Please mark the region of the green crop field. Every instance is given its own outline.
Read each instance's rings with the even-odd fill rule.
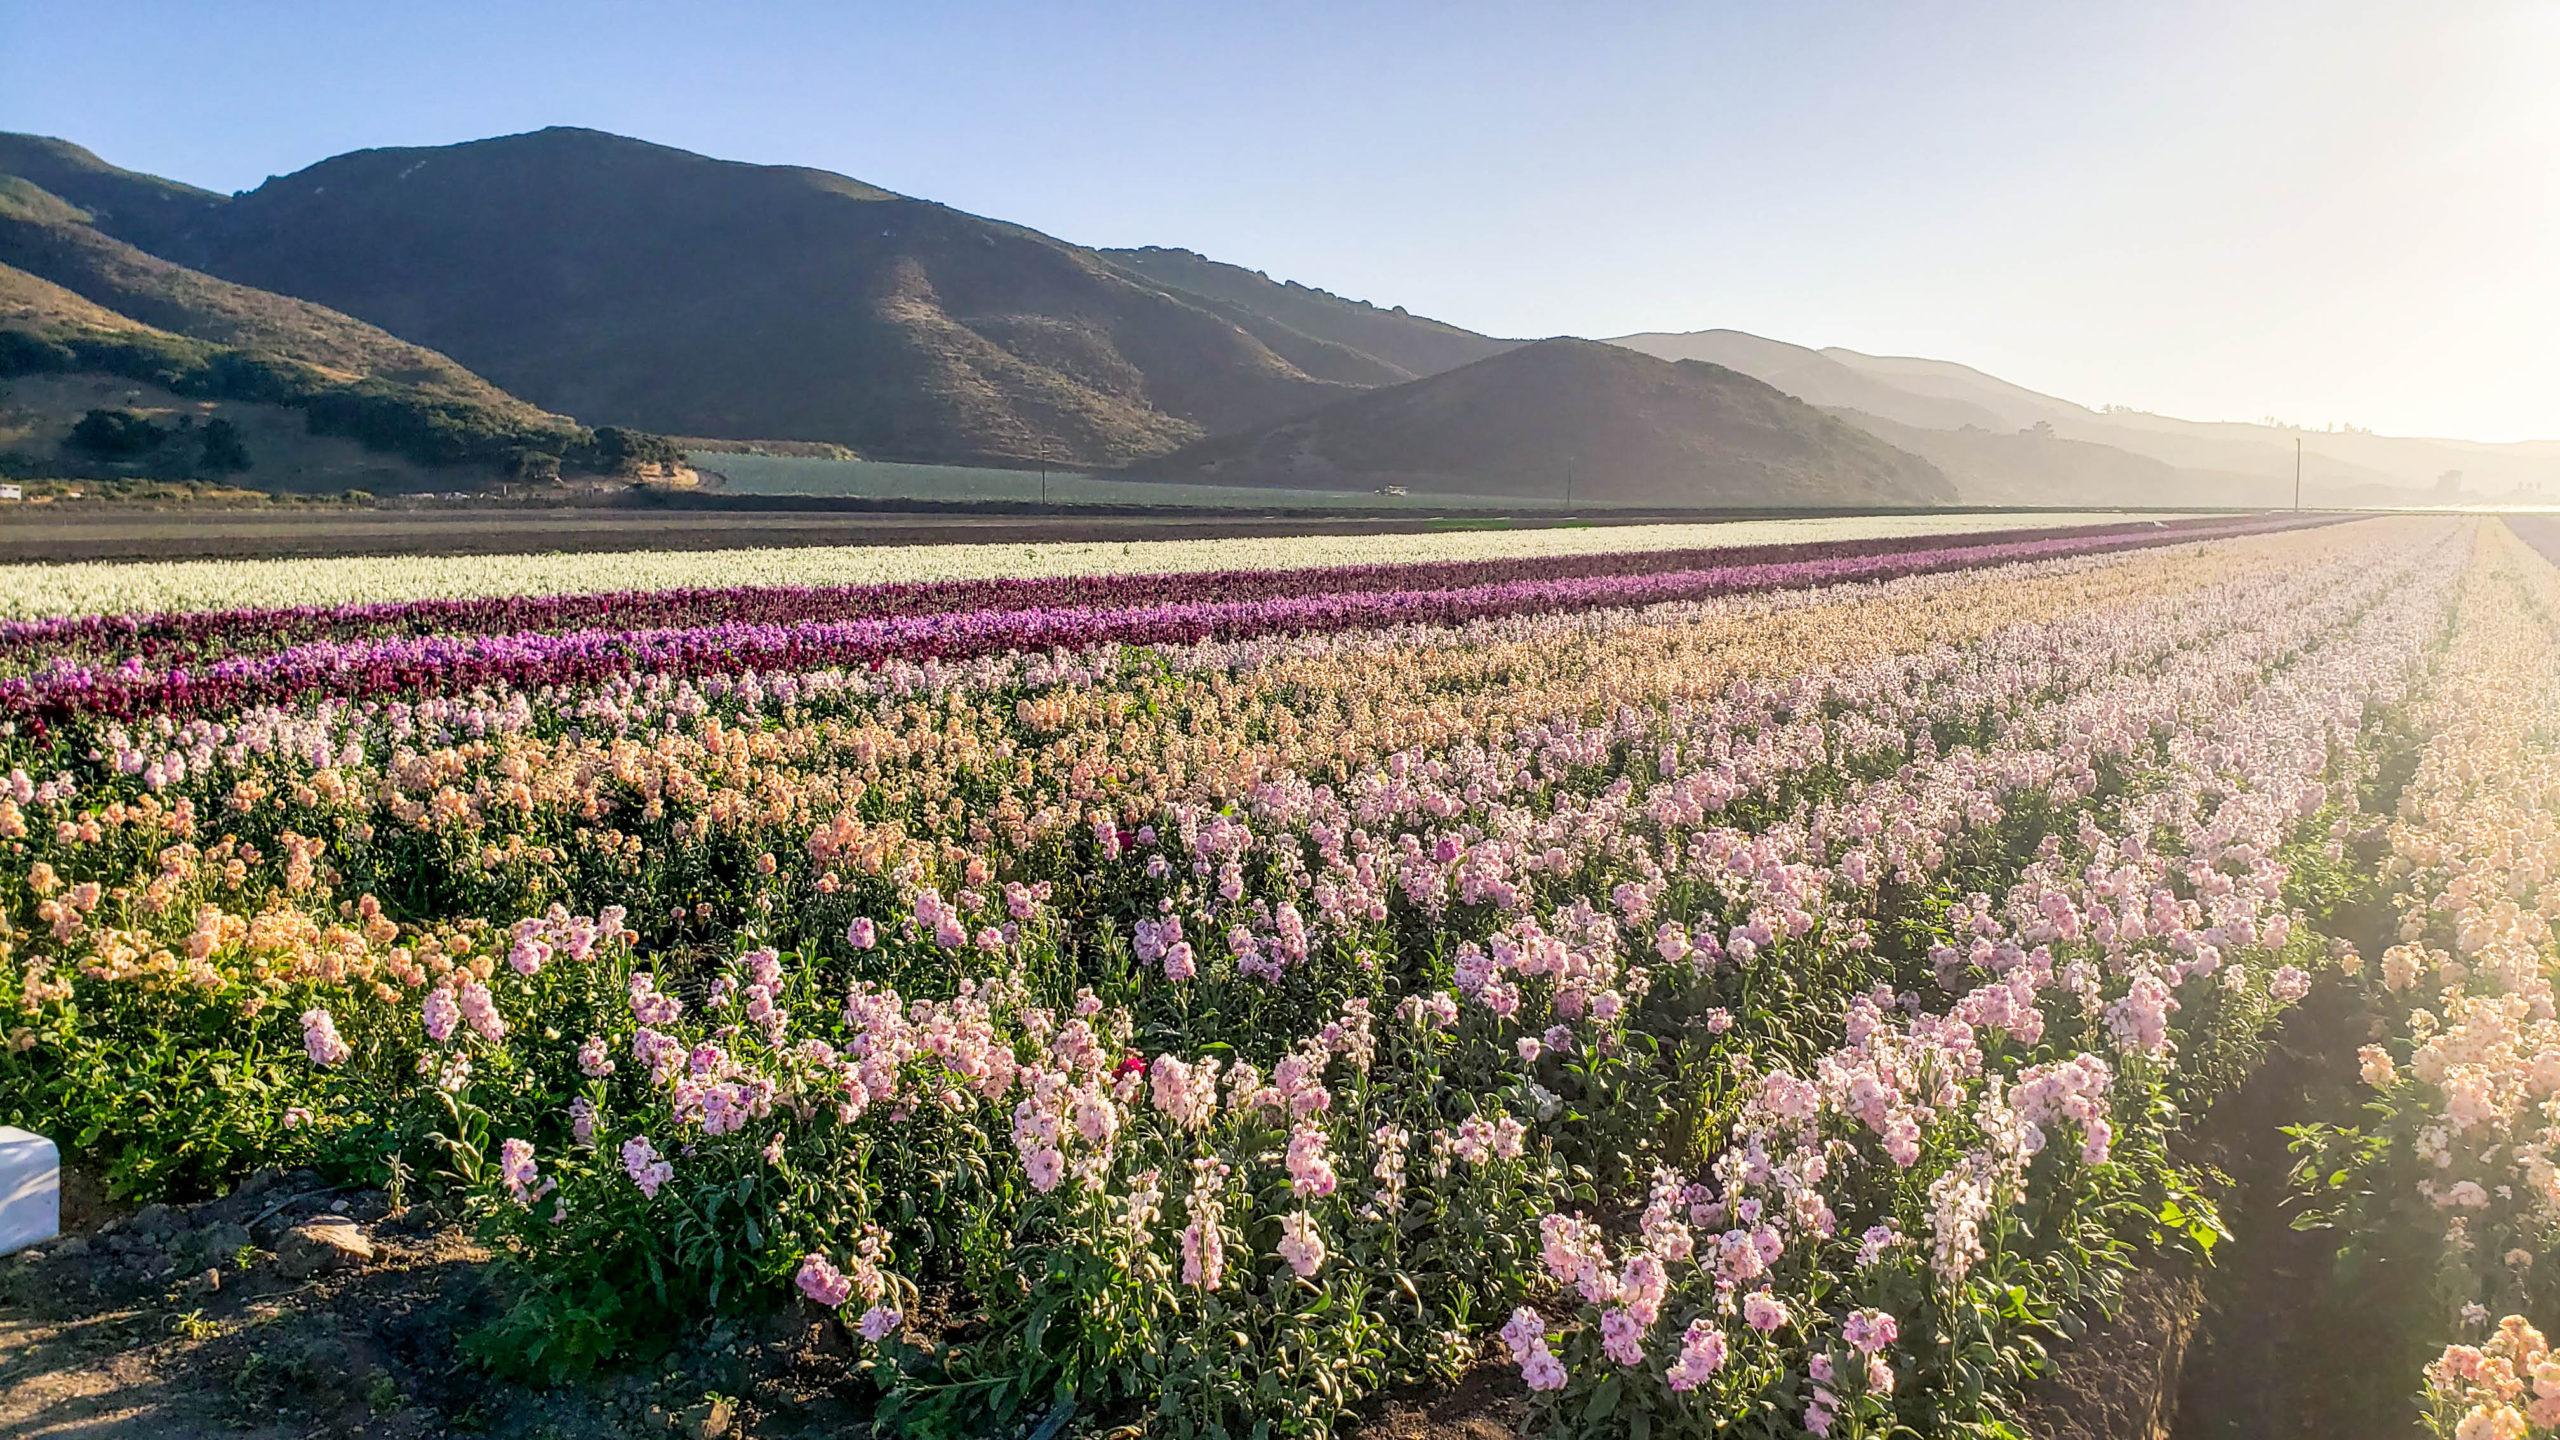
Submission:
[[[1055,504],[1240,508],[1340,508],[1413,509],[1484,508],[1529,509],[1558,508],[1559,502],[1546,498],[1439,493],[1387,494],[1363,491],[1200,485],[1128,480],[1053,470],[1044,479],[1039,471],[700,451],[689,456],[696,469],[723,477],[720,494],[846,497],[887,500],[1015,501]]]

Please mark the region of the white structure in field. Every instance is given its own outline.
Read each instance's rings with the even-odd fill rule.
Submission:
[[[55,1237],[60,1221],[60,1171],[58,1151],[52,1140],[14,1127],[0,1126],[0,1256]]]

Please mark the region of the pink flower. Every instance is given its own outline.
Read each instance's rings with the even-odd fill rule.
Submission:
[[[1023,1156],[1027,1175],[1036,1189],[1043,1193],[1054,1191],[1062,1180],[1065,1169],[1065,1156],[1056,1146],[1037,1146],[1026,1152]]]
[[[896,1330],[904,1317],[898,1309],[884,1305],[874,1305],[865,1311],[858,1324],[858,1332],[866,1342],[877,1343]]]
[[[605,1078],[615,1073],[615,1063],[610,1057],[605,1040],[600,1035],[584,1040],[577,1053],[577,1063],[582,1074],[591,1079]]]
[[[1499,1334],[1522,1371],[1524,1380],[1532,1391],[1549,1391],[1562,1388],[1567,1375],[1547,1345],[1544,1319],[1535,1311],[1525,1306],[1516,1309]]]
[[[649,1140],[643,1136],[626,1141],[621,1148],[620,1154],[627,1174],[647,1198],[653,1199],[662,1185],[672,1178],[672,1164],[659,1155]]]
[[[513,1200],[521,1207],[530,1208],[533,1201],[556,1187],[556,1183],[541,1178],[532,1145],[520,1138],[509,1138],[502,1143],[499,1167],[502,1183]]]
[[[852,1295],[853,1281],[840,1271],[826,1255],[814,1252],[804,1256],[794,1281],[802,1294],[820,1305],[831,1309],[842,1305]]]
[[[1302,1122],[1294,1129],[1286,1157],[1286,1167],[1292,1181],[1292,1192],[1299,1198],[1315,1198],[1333,1194],[1337,1185],[1337,1178],[1326,1149],[1326,1136],[1322,1127],[1312,1122]]]
[[[510,967],[520,975],[529,978],[536,974],[551,957],[552,947],[544,940],[529,934],[517,939],[511,948],[508,959]]]
[[[430,992],[423,1000],[421,1010],[424,1027],[429,1037],[439,1043],[448,1042],[461,1019],[461,1012],[452,989],[448,986],[440,986]]]
[[[1757,1290],[1746,1297],[1743,1307],[1744,1319],[1750,1327],[1764,1334],[1771,1333],[1787,1324],[1791,1316],[1787,1307],[1767,1290]]]
[[[315,1008],[305,1012],[301,1018],[307,1055],[313,1064],[325,1067],[337,1065],[350,1057],[353,1048],[338,1034],[331,1014],[324,1008]]]
[[[1645,1357],[1641,1342],[1645,1330],[1630,1311],[1623,1307],[1611,1307],[1603,1313],[1601,1324],[1604,1351],[1613,1362],[1623,1367],[1634,1367],[1643,1364]]]
[[[846,932],[846,939],[850,948],[857,951],[866,951],[875,947],[877,943],[877,925],[870,917],[856,917],[849,925]]]
[[[1311,1277],[1324,1262],[1327,1251],[1314,1219],[1304,1211],[1282,1218],[1282,1237],[1276,1249],[1298,1277]]]
[[[1872,1356],[1893,1344],[1898,1337],[1898,1323],[1891,1314],[1871,1309],[1861,1309],[1850,1313],[1843,1322],[1843,1337],[1851,1347],[1866,1355]]]
[[[502,1042],[508,1028],[497,1010],[493,997],[485,985],[475,979],[465,979],[459,991],[458,1004],[463,1017],[477,1034],[492,1044]]]
[[[1512,1351],[1516,1359],[1523,1358],[1533,1347],[1544,1345],[1546,1332],[1544,1319],[1533,1309],[1523,1306],[1515,1309],[1498,1334]]]
[[[1666,1373],[1666,1383],[1675,1392],[1686,1392],[1696,1389],[1722,1367],[1728,1357],[1728,1344],[1723,1333],[1707,1320],[1701,1319],[1691,1323],[1684,1335],[1680,1352]]]

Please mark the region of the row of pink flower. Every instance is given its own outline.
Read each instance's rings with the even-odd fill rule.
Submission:
[[[584,682],[622,673],[708,673],[870,664],[923,657],[947,658],[1104,644],[1180,646],[1215,637],[1314,633],[1416,624],[1442,624],[1551,611],[1647,605],[1749,591],[1855,582],[2056,557],[2101,554],[2215,536],[2249,534],[2319,522],[2279,517],[2231,521],[2209,532],[2165,529],[1934,547],[1883,554],[1580,578],[1521,580],[1449,588],[1304,593],[1288,575],[1283,592],[1247,600],[1181,601],[1120,607],[1062,606],[793,622],[315,643],[267,655],[218,660],[198,670],[154,671],[134,660],[105,671],[70,664],[0,682],[0,713],[43,724],[85,715],[223,712],[320,693],[347,699],[503,684],[521,687]]]

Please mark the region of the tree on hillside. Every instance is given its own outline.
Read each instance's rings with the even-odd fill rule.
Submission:
[[[558,482],[561,472],[561,459],[557,455],[530,449],[517,451],[510,468],[510,478],[517,483],[542,484]]]
[[[228,419],[216,417],[206,423],[203,433],[200,469],[209,474],[225,474],[243,471],[251,467],[252,461],[236,425]]]
[[[154,453],[167,439],[168,433],[144,416],[127,409],[90,409],[73,428],[68,438],[71,447],[100,459],[113,460],[129,459]]]

